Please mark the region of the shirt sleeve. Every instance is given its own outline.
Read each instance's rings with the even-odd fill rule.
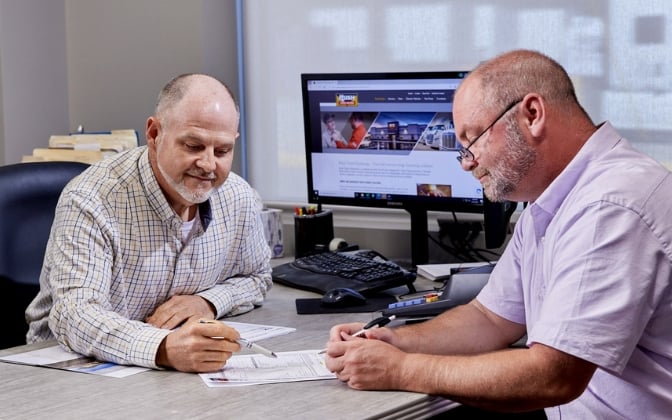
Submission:
[[[208,228],[208,234],[215,234],[208,242],[212,253],[218,254],[225,262],[217,274],[215,285],[197,293],[213,304],[216,309],[216,317],[220,318],[227,315],[236,315],[249,311],[262,304],[267,292],[272,285],[271,267],[270,263],[271,251],[265,237],[260,213],[263,206],[261,199],[253,188],[245,180],[232,173],[214,203],[212,209],[214,217],[217,221],[215,225]]]
[[[655,285],[659,278],[659,272],[666,263],[658,241],[653,235],[646,221],[632,210],[614,203],[598,202],[577,215],[570,228],[552,241],[554,245],[546,252],[546,258],[549,262],[548,276],[543,289],[539,291],[550,304],[542,306],[534,326],[528,332],[529,340],[543,343],[575,355],[613,372],[622,372],[658,305],[662,284]]]
[[[53,301],[49,317],[49,327],[59,343],[79,353],[120,364],[128,364],[156,368],[155,359],[158,348],[162,340],[170,331],[157,328],[114,311],[109,299],[113,278],[114,253],[111,238],[114,234],[110,221],[100,206],[91,206],[84,195],[71,192],[58,207],[48,252],[49,264],[48,282]]]
[[[520,225],[524,216],[521,216],[512,236],[492,272],[487,283],[478,294],[477,298],[479,302],[498,315],[512,322],[520,324],[526,324],[521,267],[521,255],[522,241]]]
[[[549,225],[545,235],[536,240],[522,237],[522,228],[512,240],[512,247],[505,252],[502,265],[498,264],[491,281],[478,299],[486,306],[507,319],[528,324],[528,343],[541,343],[584,359],[613,372],[622,372],[642,336],[658,305],[665,281],[660,273],[670,272],[658,241],[646,221],[635,211],[615,203],[599,201],[569,216],[560,214],[558,226]],[[527,228],[524,235],[533,236],[532,229]]]
[[[267,292],[272,287],[272,281],[270,259],[270,249],[264,237],[263,227],[259,212],[252,208],[248,208],[246,215],[240,223],[239,228],[241,232],[240,252],[237,253],[236,269],[232,272],[226,271],[221,273],[215,286],[198,294],[212,303],[217,311],[217,318],[227,315],[237,315],[251,310],[262,305]]]

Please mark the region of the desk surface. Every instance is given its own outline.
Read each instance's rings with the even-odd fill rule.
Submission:
[[[42,418],[58,419],[63,418],[148,419],[269,418],[313,419],[320,416],[324,419],[339,418],[361,419],[365,418],[420,419],[445,411],[457,405],[449,400],[417,393],[401,392],[358,391],[350,389],[338,380],[330,380],[249,386],[234,388],[208,388],[198,375],[172,371],[149,371],[124,378],[113,378],[46,368],[0,362],[0,418],[15,419]],[[329,328],[336,323],[371,320],[380,313],[360,314],[297,315],[294,303],[295,298],[316,298],[317,294],[289,288],[275,284],[268,294],[264,306],[230,320],[244,322],[295,327],[297,332],[264,340],[263,344],[276,351],[285,351],[322,348],[327,341]],[[0,350],[0,356],[40,347],[39,344]]]

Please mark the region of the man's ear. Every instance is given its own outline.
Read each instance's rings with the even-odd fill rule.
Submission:
[[[146,139],[148,146],[152,147],[152,148],[156,147],[156,143],[159,133],[160,129],[160,125],[159,121],[156,117],[152,116],[147,119],[146,126]]]
[[[537,138],[541,136],[545,127],[546,111],[545,101],[541,96],[535,93],[530,93],[524,97],[521,103],[522,113],[524,118],[525,126],[533,137]]]

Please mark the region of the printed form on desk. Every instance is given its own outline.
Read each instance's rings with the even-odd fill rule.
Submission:
[[[336,376],[327,369],[324,360],[324,354],[321,354],[321,350],[304,350],[306,351],[277,352],[277,359],[260,355],[235,355],[230,358],[223,369],[216,373],[199,374],[208,387],[225,387],[280,383],[317,380],[336,379]]]
[[[114,363],[100,361],[61,348],[58,344],[40,349],[0,357],[0,361],[53,368],[77,372],[120,378],[150,370],[143,367],[118,365]],[[252,342],[293,332],[296,328],[267,325],[236,322],[231,322],[224,320],[226,324],[236,329],[242,337]]]

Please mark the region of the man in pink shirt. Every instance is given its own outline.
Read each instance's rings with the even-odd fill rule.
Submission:
[[[521,213],[511,240],[481,293],[472,301],[426,322],[394,329],[380,328],[368,330],[363,338],[350,336],[362,326],[358,323],[333,326],[327,347],[327,367],[354,389],[399,389],[443,396],[470,406],[496,411],[521,412],[544,408],[549,419],[669,418],[672,408],[672,174],[655,160],[637,151],[607,122],[595,125],[577,100],[570,78],[560,64],[537,52],[521,50],[506,53],[478,66],[462,83],[455,94],[454,111],[456,134],[462,147],[457,158],[483,185],[485,193],[492,201],[508,200],[532,203]],[[514,348],[510,346],[526,336],[526,348]]]

